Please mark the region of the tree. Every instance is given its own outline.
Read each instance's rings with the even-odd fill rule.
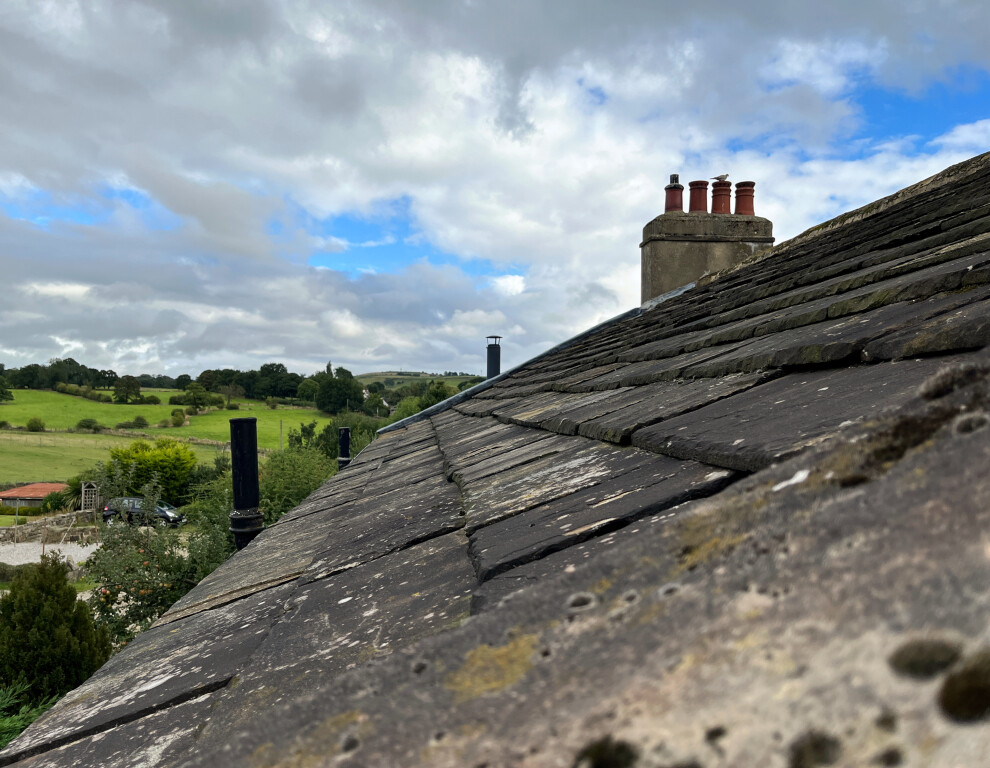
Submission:
[[[194,407],[198,411],[207,405],[210,397],[205,387],[200,382],[192,382],[186,385],[184,399],[186,404]]]
[[[231,383],[218,386],[218,392],[226,398],[226,405],[230,405],[232,397],[236,397],[239,398],[245,396],[245,389],[239,385]]]
[[[419,402],[419,406],[421,410],[443,401],[456,393],[453,389],[440,380],[433,380],[428,385],[425,392],[420,397]]]
[[[114,385],[114,401],[121,404],[126,404],[132,399],[139,399],[141,395],[140,392],[141,389],[139,381],[134,376],[126,375],[116,381]]]
[[[38,565],[15,574],[10,592],[0,599],[0,679],[7,685],[22,683],[27,685],[31,698],[36,701],[51,696],[60,696],[83,682],[110,657],[110,643],[107,631],[94,625],[90,609],[77,599],[76,590],[66,580],[68,568],[56,553],[44,556]]]
[[[315,400],[319,387],[319,383],[312,378],[307,378],[299,383],[296,393],[297,397],[302,400],[311,402]]]
[[[336,414],[346,409],[358,409],[362,406],[364,398],[362,385],[346,369],[337,368],[334,376],[325,378],[321,383],[315,399],[316,407],[329,414]]]
[[[0,374],[0,403],[7,401],[13,400],[13,395],[9,388],[9,384],[4,376]]]
[[[182,374],[175,378],[175,386],[179,389],[184,390],[192,380],[191,376],[187,374]]]
[[[142,440],[133,441],[128,447],[110,448],[111,463],[116,463],[122,472],[129,474],[126,493],[116,495],[138,492],[147,484],[157,480],[164,498],[172,503],[177,502],[184,498],[188,490],[189,479],[197,463],[196,456],[192,449],[185,444],[169,438],[159,438],[152,444]],[[104,496],[109,497],[107,493],[100,489]]]

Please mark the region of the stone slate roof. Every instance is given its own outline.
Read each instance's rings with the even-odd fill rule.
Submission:
[[[868,765],[977,766],[990,754],[990,377],[990,160],[986,154],[781,245],[766,257],[586,334],[449,407],[379,437],[346,469],[189,593],[157,623],[0,753],[4,763],[28,766],[593,766],[666,767]]]

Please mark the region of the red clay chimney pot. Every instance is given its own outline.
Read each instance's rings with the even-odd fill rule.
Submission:
[[[716,181],[712,186],[712,208],[711,212],[714,214],[731,214],[731,191],[732,183],[728,181]]]
[[[665,207],[664,212],[683,212],[683,185],[679,184],[679,174],[671,174],[670,178],[670,182],[665,188]]]
[[[741,181],[736,184],[735,214],[740,215],[755,216],[754,201],[755,182],[751,181]]]
[[[708,181],[691,181],[689,184],[689,212],[695,212],[708,213],[708,208],[707,193]]]

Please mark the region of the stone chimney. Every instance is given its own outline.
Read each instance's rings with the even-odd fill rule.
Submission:
[[[735,214],[730,212],[731,181],[717,180],[712,186],[712,207],[708,210],[708,181],[690,181],[689,212],[683,212],[683,188],[677,174],[673,174],[665,190],[665,212],[651,221],[644,228],[641,246],[641,303],[693,282],[705,274],[723,270],[740,263],[756,252],[773,245],[772,222],[754,214],[754,181],[736,182]]]

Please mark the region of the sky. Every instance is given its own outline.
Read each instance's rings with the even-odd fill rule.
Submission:
[[[664,186],[673,172],[684,182],[729,172],[731,180],[756,180],[756,213],[772,219],[777,242],[990,149],[990,4],[982,0],[832,0],[827,3],[634,0],[187,0],[4,0],[0,7],[0,362],[10,368],[62,357],[123,373],[192,374],[208,368],[252,369],[273,361],[306,375],[332,362],[356,373],[397,369],[483,373],[486,335],[503,335],[503,370],[639,303],[639,245],[644,224],[662,212]]]

